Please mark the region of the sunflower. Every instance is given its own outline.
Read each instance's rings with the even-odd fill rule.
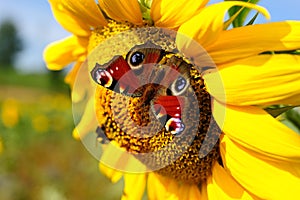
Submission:
[[[50,0],[53,13],[58,22],[74,35],[49,45],[45,50],[44,57],[49,69],[59,70],[71,62],[77,62],[65,80],[73,87],[75,78],[83,63],[87,57],[97,46],[115,35],[135,28],[155,26],[175,30],[180,34],[176,39],[176,44],[181,52],[186,52],[190,47],[190,42],[179,36],[181,34],[193,39],[204,48],[215,63],[218,69],[203,74],[201,78],[191,70],[191,85],[195,88],[204,88],[198,93],[205,93],[213,98],[209,111],[220,128],[222,132],[218,142],[206,162],[187,153],[185,159],[176,160],[178,168],[167,167],[162,170],[137,174],[123,173],[100,164],[100,170],[108,176],[114,183],[124,176],[125,185],[122,199],[142,199],[146,187],[149,199],[299,199],[300,194],[298,190],[300,183],[300,136],[295,132],[279,122],[263,109],[267,106],[280,104],[295,106],[300,104],[300,56],[288,53],[300,49],[300,21],[289,21],[252,25],[224,30],[224,17],[229,8],[236,6],[242,6],[258,10],[268,18],[268,12],[262,7],[252,4],[235,1],[224,2],[206,6],[207,1],[191,1],[167,0],[139,1],[100,0],[98,5],[92,0],[81,1],[61,0]],[[113,94],[104,88],[100,86],[97,95],[104,100],[98,106],[106,108],[105,103]],[[78,132],[83,134],[89,125],[90,117],[85,117],[77,126],[78,131],[74,131],[74,136],[78,138]],[[118,127],[106,132],[113,141],[120,131]],[[105,118],[101,123],[113,127],[115,123],[112,119]],[[78,102],[83,95],[77,90],[73,95],[73,101]],[[220,76],[222,81],[222,90],[215,82]],[[119,146],[124,138],[112,142]],[[199,177],[199,171],[203,172],[204,179],[192,177]],[[191,57],[198,57],[197,52],[192,52]],[[199,146],[195,145],[191,147],[199,151]],[[181,170],[187,165],[190,171]],[[225,119],[219,114],[226,112]],[[101,116],[101,108],[97,114]]]

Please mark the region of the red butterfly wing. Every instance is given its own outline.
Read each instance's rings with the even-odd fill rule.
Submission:
[[[132,94],[139,86],[139,80],[135,74],[132,71],[130,67],[126,61],[122,56],[115,56],[111,61],[103,65],[99,65],[98,62],[91,72],[92,77],[95,82],[107,88],[117,92],[120,93],[128,94]]]
[[[165,116],[166,116],[167,120],[165,124],[165,127],[167,131],[171,131],[171,133],[177,135],[183,132],[185,126],[182,120],[182,114],[183,110],[182,109],[185,101],[184,97],[178,96],[159,96],[154,100],[154,104],[153,106],[155,113],[159,119]]]

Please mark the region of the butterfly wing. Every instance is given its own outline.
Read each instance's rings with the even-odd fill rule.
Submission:
[[[166,130],[171,132],[172,134],[177,135],[181,134],[183,131],[185,126],[182,120],[182,115],[185,98],[184,97],[176,96],[158,96],[154,101],[153,106],[154,112],[159,120],[162,119],[161,121],[164,123]]]
[[[130,50],[126,56],[126,60],[120,55],[114,56],[109,62],[102,65],[96,64],[94,68],[91,72],[91,76],[96,83],[116,92],[124,94],[130,96],[135,92],[135,90],[144,85],[149,83],[149,75],[154,65],[160,61],[165,54],[165,53],[160,47],[149,42],[141,45],[137,45]]]
[[[91,75],[94,81],[98,84],[118,93],[122,93],[128,95],[132,94],[136,88],[138,88],[139,85],[139,81],[137,77],[132,71],[125,59],[121,56],[120,55],[119,56],[115,56],[112,60],[107,63],[103,65],[96,64],[94,68],[91,72]]]
[[[173,55],[169,58],[163,64],[165,71],[165,75],[161,83],[168,88],[164,88],[164,92],[162,92],[154,99],[153,104],[153,108],[154,112],[157,117],[164,125],[167,131],[169,131],[175,135],[179,135],[183,132],[185,128],[185,124],[183,119],[183,115],[185,103],[187,98],[186,99],[185,93],[188,89],[190,85],[189,82],[189,65],[180,59]]]
[[[107,63],[100,66],[97,62],[91,73],[93,80],[97,83],[115,92],[134,97],[142,95],[145,102],[151,102],[147,99],[155,97],[154,98],[152,107],[158,119],[162,122],[168,132],[169,131],[176,136],[182,133],[185,127],[182,117],[183,108],[185,99],[182,95],[189,85],[187,76],[188,66],[184,65],[182,61],[175,56],[162,60],[167,53],[159,47],[149,42],[146,43],[141,45],[137,45],[128,52],[125,59],[122,55],[115,56]],[[153,91],[156,93],[160,88],[159,84],[164,85],[166,90],[165,94],[152,95]],[[140,95],[133,95],[137,90]],[[151,84],[156,84],[155,90]]]

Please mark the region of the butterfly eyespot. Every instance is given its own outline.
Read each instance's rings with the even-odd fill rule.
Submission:
[[[142,52],[136,51],[137,52],[133,52],[130,56],[129,61],[130,66],[134,69],[138,69],[140,68],[142,63],[144,62],[145,56]]]
[[[96,82],[100,85],[105,86],[103,87],[109,88],[112,84],[113,83],[113,79],[111,75],[108,71],[102,69],[98,69],[94,72],[94,76],[93,77]]]
[[[187,88],[189,84],[188,81],[188,80],[181,76],[179,76],[171,85],[171,90],[172,94],[177,96],[182,94]]]
[[[182,122],[180,118],[171,118],[166,122],[165,126],[166,130],[170,132],[174,135],[179,135],[184,131],[185,127],[184,123]]]

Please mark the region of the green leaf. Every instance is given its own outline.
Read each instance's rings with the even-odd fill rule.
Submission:
[[[152,0],[138,0],[139,2],[140,7],[142,14],[142,15],[144,19],[149,21],[151,23],[152,21],[150,13],[151,3],[152,5]]]
[[[290,52],[290,54],[299,55],[300,55],[300,50],[297,50]]]
[[[282,114],[283,113],[288,111],[296,107],[297,106],[287,106],[281,107],[283,106],[277,107],[273,106],[275,107],[270,107],[263,109],[275,118],[276,117]]]
[[[243,11],[244,7],[241,7],[238,11],[225,22],[224,23],[224,30],[228,29],[230,25],[234,22],[242,11]]]
[[[300,134],[300,130],[299,127],[295,126],[295,124],[285,117],[286,118],[281,119],[280,122],[284,124],[291,129],[296,132]]]
[[[230,18],[233,18],[229,21],[233,21],[232,22],[233,27],[239,27],[244,26],[246,20],[248,15],[251,10],[250,8],[247,8],[239,6],[235,6],[230,9],[229,9],[228,13]],[[241,1],[256,4],[261,0],[238,0]],[[226,1],[233,1],[231,0],[223,0]],[[251,18],[255,20],[256,18],[257,17],[253,18]],[[254,20],[253,22],[250,22],[253,24]],[[239,13],[238,14],[238,15],[235,14]]]
[[[141,5],[148,9],[150,9],[152,4],[152,0],[138,0],[140,4]]]
[[[246,24],[246,26],[253,25],[255,21],[259,14],[259,12],[257,12],[253,18]]]
[[[297,127],[300,129],[300,107],[299,107],[292,109],[286,112],[286,118],[290,121]]]
[[[289,54],[296,55],[300,55],[300,50],[290,50],[288,51],[269,51],[261,53],[262,54],[273,54],[271,55],[280,54]]]

